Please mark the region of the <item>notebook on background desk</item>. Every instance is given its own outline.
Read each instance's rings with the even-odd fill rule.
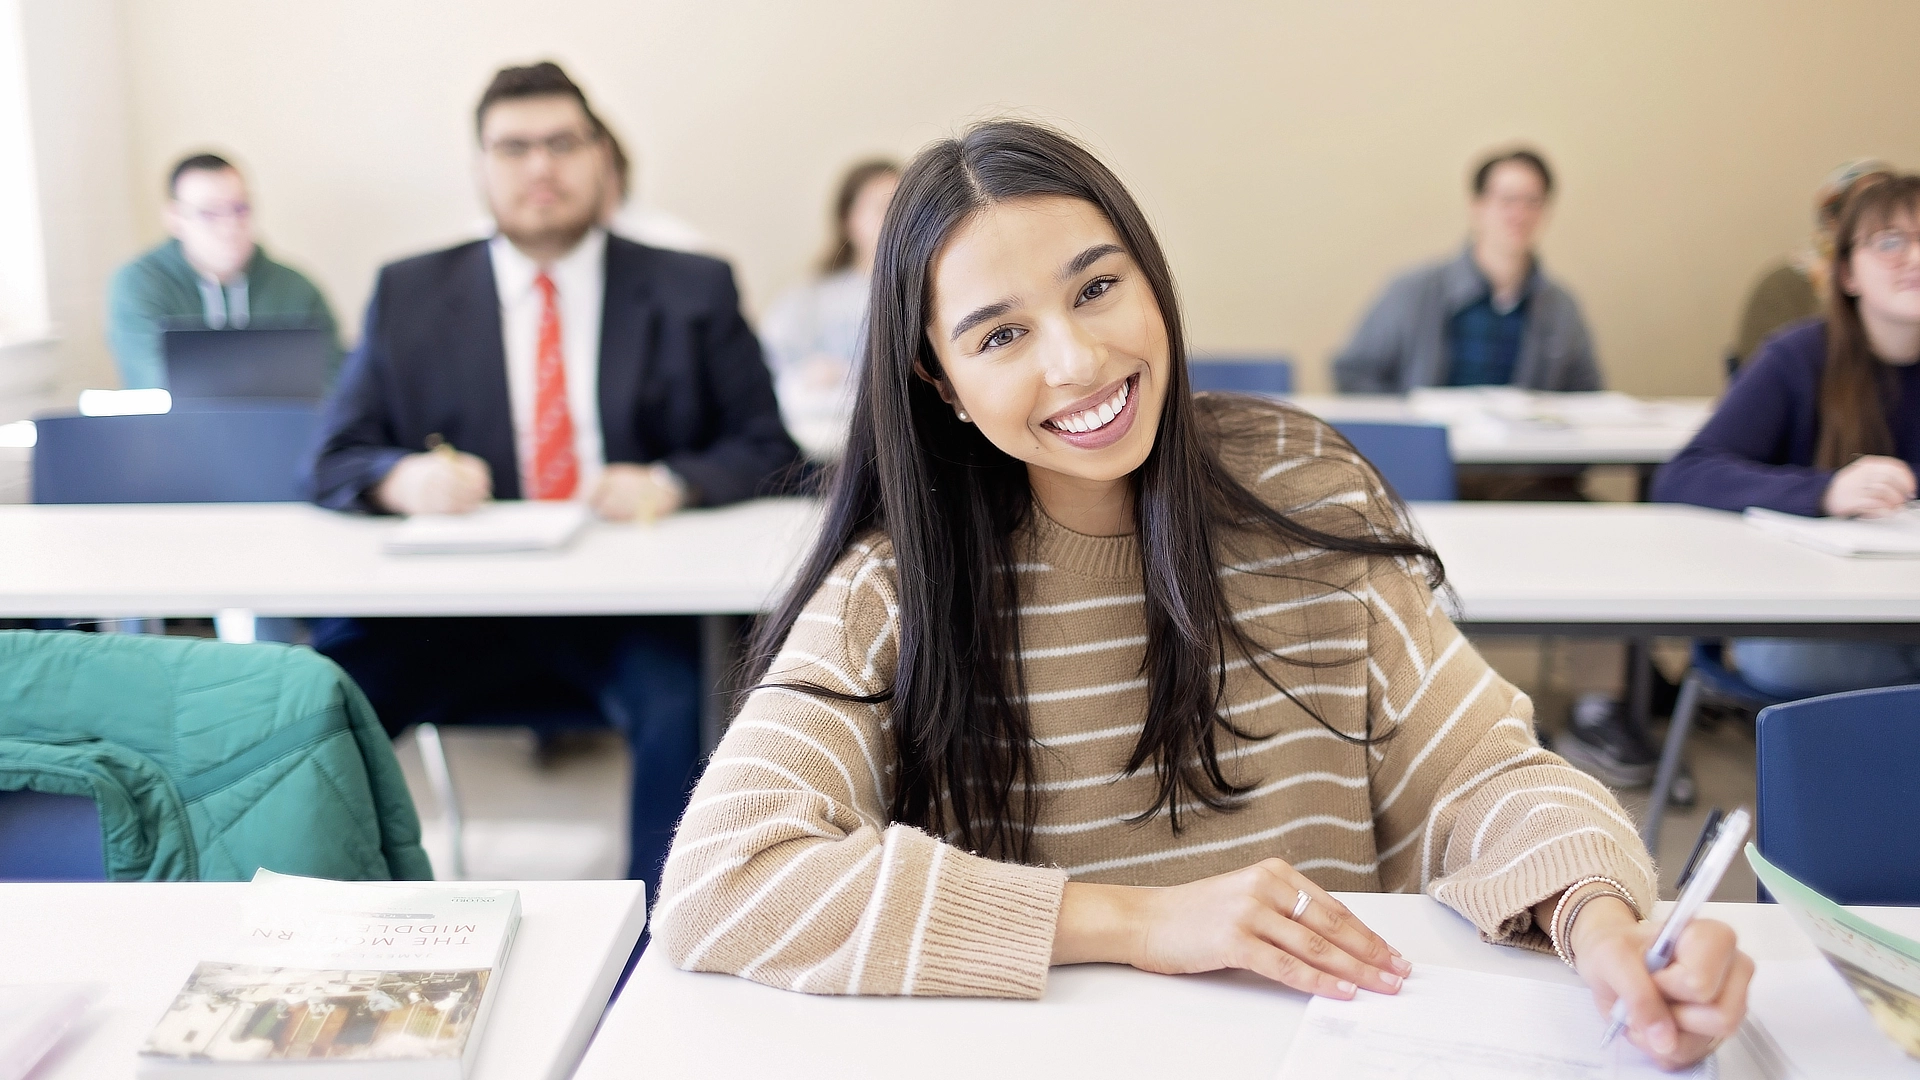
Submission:
[[[386,553],[401,555],[445,555],[551,551],[566,547],[588,525],[591,515],[585,504],[577,502],[511,500],[486,503],[470,513],[454,515],[416,515],[408,517],[388,534],[383,546]]]
[[[1910,507],[1878,519],[1814,518],[1778,512],[1759,507],[1748,507],[1742,516],[1749,525],[1759,530],[1829,554],[1859,558],[1920,558],[1920,511]]]
[[[174,401],[295,400],[318,401],[325,396],[333,343],[331,334],[323,329],[272,328],[236,330],[180,329],[163,331],[162,343],[170,392]]]

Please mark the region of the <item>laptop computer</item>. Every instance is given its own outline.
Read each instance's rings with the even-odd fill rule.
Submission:
[[[176,402],[247,399],[320,400],[326,393],[333,342],[329,331],[313,328],[266,328],[241,330],[173,329],[164,331],[162,345],[170,392]]]

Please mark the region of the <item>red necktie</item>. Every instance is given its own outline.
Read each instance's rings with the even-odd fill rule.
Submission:
[[[537,500],[566,500],[573,496],[578,485],[579,467],[575,446],[574,428],[569,409],[556,288],[550,277],[542,271],[534,281],[544,299],[537,346],[535,373],[534,449],[530,480],[530,497]]]

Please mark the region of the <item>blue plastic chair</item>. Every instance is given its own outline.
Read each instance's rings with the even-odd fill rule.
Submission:
[[[1771,705],[1758,716],[1758,846],[1767,859],[1840,904],[1920,905],[1920,685],[1848,692]]]
[[[106,881],[105,860],[98,807],[92,799],[77,795],[54,794],[28,790],[0,791],[0,882]]]
[[[1352,422],[1333,425],[1381,474],[1400,497],[1409,501],[1450,501],[1457,498],[1456,476],[1446,427],[1439,425],[1402,423]]]
[[[37,503],[301,502],[300,478],[320,432],[318,407],[311,404],[262,404],[186,409],[160,414],[114,416],[52,415],[37,417],[32,469],[32,499]]]
[[[1188,372],[1190,386],[1193,391],[1227,391],[1277,395],[1291,393],[1294,385],[1292,361],[1283,357],[1234,358],[1210,357],[1206,359],[1189,359]]]
[[[1659,834],[1669,798],[1683,758],[1684,747],[1701,705],[1710,702],[1756,711],[1780,703],[1782,699],[1754,687],[1725,663],[1724,642],[1718,639],[1696,639],[1692,645],[1689,667],[1677,697],[1646,813],[1641,826],[1642,838],[1649,850],[1656,850]]]

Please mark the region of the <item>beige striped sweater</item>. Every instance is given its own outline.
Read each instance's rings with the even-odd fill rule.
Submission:
[[[1251,739],[1223,738],[1221,757],[1229,778],[1252,788],[1233,810],[1183,812],[1177,834],[1162,815],[1134,821],[1156,798],[1152,768],[1125,774],[1147,703],[1140,556],[1133,538],[1071,533],[1037,512],[1021,543],[1021,630],[1040,801],[1030,866],[986,859],[888,818],[893,754],[888,705],[855,706],[783,688],[755,690],[725,735],[690,802],[667,863],[653,931],[678,967],[738,974],[770,985],[817,993],[1038,996],[1045,988],[1055,922],[1066,880],[1147,885],[1179,884],[1280,856],[1329,890],[1424,891],[1469,918],[1489,940],[1542,948],[1547,942],[1528,909],[1586,875],[1605,874],[1627,885],[1642,911],[1654,895],[1652,865],[1630,821],[1606,789],[1536,743],[1529,699],[1495,674],[1453,625],[1414,565],[1290,546],[1277,539],[1241,540],[1222,571],[1238,618],[1259,642],[1313,667],[1268,661],[1268,670],[1343,732],[1392,732],[1369,749],[1342,741],[1241,664],[1228,672],[1229,713]],[[1407,527],[1376,475],[1322,422],[1288,408],[1202,395],[1202,414],[1251,430],[1221,446],[1229,467],[1272,504],[1329,533]],[[878,535],[852,546],[801,615],[768,677],[869,693],[889,686],[895,660],[895,572],[889,541]]]

